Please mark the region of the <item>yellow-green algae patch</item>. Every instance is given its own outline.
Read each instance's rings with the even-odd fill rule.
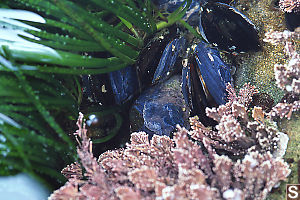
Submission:
[[[245,14],[255,25],[259,31],[259,36],[262,50],[257,52],[253,52],[237,55],[237,62],[238,64],[235,76],[235,83],[237,88],[241,88],[245,83],[250,82],[258,88],[260,92],[266,93],[270,95],[277,102],[283,97],[283,93],[276,85],[274,75],[274,64],[282,64],[286,63],[287,57],[284,52],[284,46],[280,44],[281,45],[272,45],[268,43],[263,42],[264,36],[265,38],[265,33],[272,29],[278,31],[282,31],[286,29],[284,23],[284,14],[279,10],[274,8],[273,1],[269,0],[251,1],[241,1],[237,8]]]

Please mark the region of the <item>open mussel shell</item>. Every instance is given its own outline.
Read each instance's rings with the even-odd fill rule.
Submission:
[[[174,75],[169,79],[154,86],[145,90],[141,96],[137,99],[131,109],[130,113],[130,117],[131,131],[144,131],[151,135],[155,134],[160,135],[165,135],[169,136],[178,124],[187,128],[190,126],[188,121],[189,115],[189,109],[184,100],[181,90],[181,75]]]
[[[260,50],[260,45],[255,25],[244,15],[236,9],[230,5],[218,2],[209,2],[202,6],[200,17],[200,23],[199,28],[202,35],[206,40],[215,45],[220,49],[230,52],[245,52],[253,50],[256,51]]]

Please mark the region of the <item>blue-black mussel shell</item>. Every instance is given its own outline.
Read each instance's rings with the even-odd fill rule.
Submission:
[[[121,104],[126,102],[132,98],[133,96],[137,94],[138,90],[138,80],[135,68],[132,66],[127,66],[127,67],[117,71],[111,72],[109,74],[109,79],[111,83],[112,90],[115,98],[115,102],[118,104]]]
[[[200,25],[199,24],[200,31],[204,38],[206,38],[209,42],[218,46],[218,48],[229,52],[245,52],[253,50],[257,52],[260,48],[260,45],[256,27],[248,18],[236,9],[230,5],[218,2],[210,2],[203,5],[201,10]]]
[[[211,43],[218,45],[218,48],[230,52],[245,52],[253,50],[257,52],[260,48],[259,39],[258,40],[257,30],[253,23],[243,14],[233,7],[229,5],[227,5],[233,1],[227,0],[193,0],[184,18],[190,25],[195,26],[199,26],[200,31],[202,35],[205,39]],[[165,0],[153,0],[154,3],[158,8],[167,12],[174,12],[183,2],[184,4],[184,0],[175,0],[171,1]]]
[[[181,75],[174,75],[167,80],[159,83],[154,86],[149,88],[142,93],[135,102],[132,107],[130,112],[131,130],[134,131],[144,131],[151,135],[156,134],[161,135],[165,135],[169,136],[175,129],[176,125],[178,124],[187,128],[189,127],[188,121],[189,115],[189,109],[184,100],[181,90]]]
[[[181,89],[181,75],[180,77],[182,55],[186,48],[186,40],[183,36],[172,40],[166,45],[161,55],[158,55],[160,59],[156,66],[152,77],[151,86],[141,93],[141,94],[135,102],[131,109],[130,115],[131,127],[131,131],[144,131],[151,135],[155,134],[162,135],[170,135],[175,128],[177,124],[188,128],[189,107],[185,103]]]
[[[297,28],[300,27],[300,12],[292,12],[290,13],[285,13],[285,16],[286,26],[288,30],[293,31]]]
[[[230,67],[221,59],[220,54],[216,49],[210,48],[205,42],[200,42],[195,49],[194,56],[196,64],[197,70],[198,75],[201,76],[201,85],[205,85],[204,88],[206,88],[209,93],[212,97],[215,102],[219,105],[226,103],[226,95],[227,97],[226,88],[226,84],[231,82],[231,78]]]
[[[166,46],[175,38],[178,37],[177,34],[177,27],[175,26],[170,26],[166,31],[162,31],[158,33],[152,38],[146,38],[145,42],[146,46],[141,51],[137,61],[136,65],[135,65],[138,77],[139,83],[139,85],[142,90],[151,86],[153,81],[153,78],[158,66],[162,55],[165,50]]]
[[[154,77],[154,80],[159,80],[156,85],[149,88],[141,94],[135,102],[131,110],[131,126],[133,131],[143,130],[150,134],[170,135],[177,123],[188,128],[188,119],[190,106],[194,115],[198,115],[201,121],[206,125],[215,125],[214,121],[205,116],[205,108],[226,103],[226,84],[231,82],[231,78],[230,67],[223,62],[218,51],[205,42],[199,42],[189,60],[188,65],[182,69],[182,76],[176,75],[170,76],[172,69],[178,67],[178,60],[182,60],[182,56],[180,52],[185,49],[185,44],[186,40],[183,38],[176,38],[168,44],[163,52]]]
[[[199,116],[200,120],[205,125],[213,125],[214,121],[205,116],[205,108],[225,104],[227,95],[226,86],[227,84],[232,82],[231,71],[230,67],[221,59],[219,52],[215,49],[210,47],[210,45],[204,42],[200,42],[196,47],[188,65],[183,70],[183,79],[182,90],[186,100],[188,101],[193,113]],[[185,91],[189,91],[188,93]]]
[[[82,77],[83,85],[83,92],[85,103],[89,104],[90,103],[99,104],[107,106],[115,104],[122,104],[127,102],[132,99],[132,97],[138,94],[139,88],[137,74],[134,66],[129,66],[117,71],[111,72],[107,74],[91,75],[86,75]]]
[[[178,39],[176,38],[169,43],[164,50],[161,57],[153,77],[152,81],[153,85],[159,81],[163,81],[167,79],[175,73],[181,70],[181,65],[177,62],[181,62],[181,58],[185,51],[186,47],[186,40],[183,36]]]

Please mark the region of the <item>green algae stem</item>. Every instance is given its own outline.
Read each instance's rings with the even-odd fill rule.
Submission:
[[[294,113],[294,116],[290,119],[292,120],[282,120],[279,124],[280,129],[284,132],[288,134],[289,138],[289,141],[286,153],[284,157],[285,161],[293,160],[292,161],[292,162],[288,164],[290,165],[291,173],[285,182],[281,182],[280,187],[279,189],[276,189],[274,193],[269,194],[267,200],[282,200],[286,198],[286,184],[298,184],[299,182],[298,178],[300,174],[298,174],[298,163],[300,159],[300,113],[298,112],[299,113]]]

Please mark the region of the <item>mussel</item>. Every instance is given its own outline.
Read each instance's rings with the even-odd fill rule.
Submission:
[[[237,53],[251,51],[251,50],[256,51],[260,50],[260,45],[258,35],[258,31],[254,24],[242,13],[232,6],[227,4],[233,1],[227,0],[193,0],[184,18],[189,24],[194,26],[196,24],[199,28],[199,30],[203,38],[210,43],[215,45],[220,49],[229,52],[233,52]],[[167,11],[172,12],[181,5],[185,1],[181,0],[168,1],[156,0],[152,2],[154,2],[158,7]]]
[[[134,103],[130,111],[131,131],[144,131],[151,135],[155,134],[162,135],[170,135],[175,128],[177,124],[188,128],[189,126],[188,120],[189,114],[189,108],[185,102],[183,95],[181,91],[181,75],[174,75],[169,79],[154,86],[149,88],[142,93]]]
[[[132,66],[127,66],[127,67],[117,71],[111,72],[109,74],[109,79],[111,83],[112,90],[115,98],[115,103],[120,104],[124,103],[133,98],[134,95],[137,94],[138,88],[138,81],[136,71],[134,67]]]
[[[260,48],[260,44],[258,38],[258,31],[253,23],[244,15],[236,9],[230,5],[218,2],[211,3],[207,3],[201,7],[201,11],[200,18],[200,23],[199,27],[202,35],[205,39],[219,48],[226,51],[231,52],[246,52],[251,50],[258,51]]]
[[[197,115],[204,125],[214,125],[215,123],[205,115],[205,108],[215,106],[226,103],[226,84],[231,83],[231,69],[226,63],[222,61],[219,50],[223,50],[231,52],[240,52],[254,50],[258,50],[260,47],[257,35],[257,31],[252,22],[241,13],[227,4],[216,1],[211,1],[202,0],[198,1],[193,1],[184,18],[190,25],[196,25],[199,29],[204,39],[211,43],[211,44],[199,40],[178,32],[181,28],[175,25],[171,27],[163,34],[154,36],[147,44],[140,54],[136,66],[131,66],[117,72],[110,73],[108,77],[110,89],[114,95],[115,103],[122,104],[129,100],[133,102],[130,111],[131,127],[133,131],[143,130],[150,134],[170,135],[174,129],[175,125],[179,124],[188,128],[188,118],[190,114]],[[157,0],[158,7],[170,12],[174,9],[178,8],[183,1],[161,1]]]
[[[215,123],[205,115],[205,108],[220,105],[226,103],[227,92],[226,91],[226,86],[228,83],[232,83],[231,68],[221,59],[220,54],[217,49],[211,48],[208,44],[204,42],[200,42],[195,48],[191,58],[189,62],[182,72],[183,84],[182,86],[185,97],[192,110],[192,115],[198,115],[200,119],[204,125],[211,125]]]
[[[181,64],[177,62],[180,61],[179,57],[182,57],[185,51],[185,45],[186,41],[184,37],[180,37],[182,38],[176,38],[167,45],[162,55],[153,77],[152,82],[153,84],[158,81],[162,81],[169,78],[169,77],[177,71],[178,72],[179,67],[177,67]]]
[[[225,64],[222,60],[219,53],[216,49],[210,48],[210,45],[204,42],[199,42],[195,49],[189,57],[186,65],[183,67],[181,62],[177,61],[183,59],[183,55],[178,54],[185,45],[183,45],[184,38],[176,38],[167,45],[162,55],[158,66],[155,73],[159,77],[163,76],[167,78],[154,78],[154,80],[158,80],[158,84],[146,90],[135,102],[131,110],[131,125],[133,130],[143,130],[150,134],[170,135],[176,124],[189,128],[188,120],[189,114],[198,115],[201,121],[206,125],[214,125],[213,121],[205,116],[205,108],[226,103],[226,84],[231,82],[231,78],[230,67]],[[181,78],[179,75],[167,76],[171,69],[180,67],[182,69]],[[169,50],[173,44],[173,51]]]
[[[151,135],[155,134],[162,135],[170,135],[176,126],[178,124],[188,128],[189,124],[188,122],[189,112],[189,106],[185,102],[181,89],[181,81],[182,79],[180,75],[182,57],[186,48],[186,40],[183,36],[172,40],[165,46],[158,63],[153,73],[151,84],[153,86],[145,90],[134,103],[131,109],[130,114],[131,127],[132,131],[142,130]],[[142,56],[140,59],[144,59]]]
[[[120,105],[125,103],[132,99],[136,95],[138,94],[139,88],[138,80],[135,68],[134,66],[128,66],[118,71],[114,71],[104,75],[86,75],[82,77],[83,83],[83,92],[85,97],[90,103],[94,103],[108,106],[109,105],[116,104]]]

